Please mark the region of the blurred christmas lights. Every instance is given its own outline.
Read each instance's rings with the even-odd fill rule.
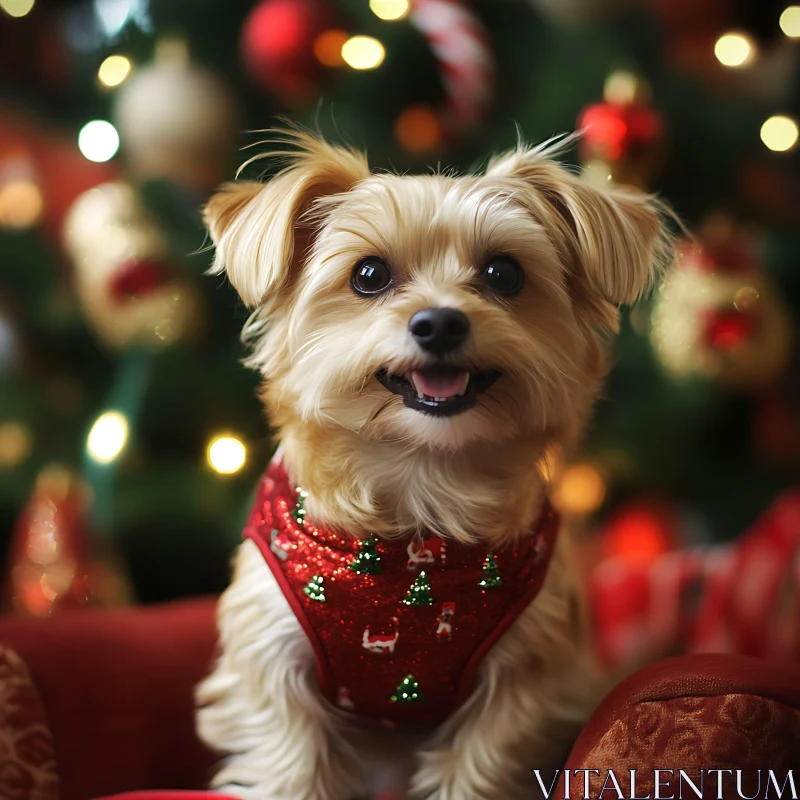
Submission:
[[[93,120],[85,124],[79,133],[78,145],[81,152],[88,160],[100,163],[108,161],[118,152],[120,141],[116,128],[109,122],[104,120]]]
[[[609,75],[604,83],[603,98],[608,103],[622,106],[637,102],[641,102],[643,93],[649,95],[649,90],[645,89],[644,82],[634,73],[624,70],[616,70]]]
[[[108,463],[117,458],[124,448],[128,437],[128,421],[124,415],[115,411],[109,411],[98,417],[91,429],[87,441],[87,450],[93,459],[101,463]]]
[[[747,65],[753,58],[755,54],[755,44],[746,34],[730,32],[723,35],[717,40],[714,49],[715,56],[722,65],[729,67],[741,67]]]
[[[106,38],[112,41],[117,39],[128,23],[133,22],[144,33],[152,33],[152,26],[149,14],[149,0],[94,0],[93,5],[96,19]]]
[[[587,162],[584,168],[584,178],[591,184],[598,187],[605,187],[613,179],[611,167],[607,162],[600,159],[594,159]]]
[[[798,141],[798,126],[795,120],[787,116],[776,115],[769,118],[763,123],[760,133],[761,139],[768,149],[777,152],[784,152],[792,149]]]
[[[558,510],[568,515],[586,515],[599,509],[605,499],[606,489],[605,481],[596,467],[588,463],[576,463],[566,468],[556,486],[553,493],[553,501]]]
[[[355,70],[367,70],[376,68],[382,63],[385,57],[385,49],[379,41],[369,36],[355,36],[350,38],[342,45],[341,54],[345,63]]]
[[[132,67],[131,61],[127,57],[120,55],[111,55],[104,60],[100,66],[98,72],[98,78],[101,84],[106,87],[111,88],[118,86],[127,78],[131,71]]]
[[[30,453],[32,448],[32,442],[30,432],[22,423],[12,421],[0,423],[0,468],[16,466],[24,461]]]
[[[409,14],[410,6],[409,0],[370,0],[369,5],[373,13],[381,19],[387,21],[393,21],[402,19]]]
[[[213,438],[208,446],[207,457],[209,465],[217,472],[221,474],[233,474],[242,468],[246,459],[246,449],[243,443],[236,437],[229,435],[220,435]]]
[[[0,226],[4,227],[21,229],[30,227],[37,222],[43,209],[43,200],[41,192],[36,183],[32,180],[26,178],[9,181],[0,187]]]
[[[794,5],[786,8],[781,15],[779,21],[780,28],[785,35],[790,38],[796,38],[800,37],[800,5]]]
[[[394,127],[395,137],[406,150],[413,152],[426,152],[434,149],[441,144],[443,135],[442,126],[438,116],[433,110],[424,106],[414,106],[405,110],[398,116]]]
[[[318,35],[314,42],[314,54],[319,62],[328,67],[338,67],[345,64],[342,54],[343,47],[349,38],[349,34],[343,30],[337,29],[330,29]]]
[[[18,18],[26,16],[32,10],[35,0],[0,0],[0,8],[12,17]]]

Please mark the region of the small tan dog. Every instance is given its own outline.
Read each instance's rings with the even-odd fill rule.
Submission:
[[[263,401],[281,440],[281,455],[266,479],[219,610],[222,652],[215,670],[198,689],[200,735],[227,758],[213,786],[247,800],[347,800],[368,787],[367,761],[390,755],[403,770],[410,796],[432,800],[502,800],[535,796],[539,789],[532,769],[551,770],[560,766],[597,693],[568,545],[550,535],[542,461],[549,449],[573,447],[583,428],[606,368],[605,339],[617,329],[618,304],[632,302],[649,287],[671,252],[661,203],[637,191],[593,188],[551,160],[556,148],[519,148],[491,161],[483,174],[407,176],[371,173],[364,155],[294,132],[286,168],[266,184],[237,181],[213,196],[204,213],[216,250],[215,271],[225,272],[253,313],[243,335],[253,348],[248,363],[265,377]],[[362,618],[352,609],[366,597],[384,616]],[[403,662],[415,665],[390,699],[381,686],[396,686]],[[410,589],[404,599],[388,589],[394,580]],[[428,721],[407,734],[405,721]],[[324,572],[331,552],[339,565]],[[486,635],[475,633],[491,614]],[[467,693],[451,693],[456,678]],[[284,474],[290,494],[277,490]],[[307,548],[292,562],[292,548]]]

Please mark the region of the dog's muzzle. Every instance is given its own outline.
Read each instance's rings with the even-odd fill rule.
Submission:
[[[402,375],[389,373],[386,368],[377,372],[375,378],[389,391],[402,397],[405,405],[409,408],[431,415],[440,417],[453,416],[474,407],[479,393],[487,390],[501,375],[499,371],[475,372],[448,365],[427,367],[409,371]]]

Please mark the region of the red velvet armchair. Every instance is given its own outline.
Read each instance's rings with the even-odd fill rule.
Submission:
[[[65,613],[49,621],[0,616],[0,799],[9,800],[88,800],[127,791],[139,800],[138,790],[171,790],[145,795],[153,800],[187,800],[206,784],[214,758],[193,735],[192,688],[208,669],[215,650],[214,600],[202,599],[154,607]],[[695,655],[663,660],[624,680],[600,705],[580,735],[565,768],[597,770],[589,775],[592,796],[597,797],[610,769],[619,777],[638,769],[636,792],[640,798],[654,792],[654,769],[681,770],[696,782],[701,770],[743,769],[742,786],[729,779],[723,786],[722,797],[765,796],[754,784],[758,770],[772,769],[778,776],[800,767],[800,667],[726,655]],[[702,797],[717,798],[717,782],[706,780]],[[583,797],[583,777],[574,777],[571,797]],[[559,783],[554,796],[563,796],[563,783]]]

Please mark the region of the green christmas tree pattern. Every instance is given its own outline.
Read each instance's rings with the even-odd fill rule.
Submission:
[[[480,580],[478,585],[482,588],[487,588],[500,586],[502,582],[499,572],[496,556],[489,552],[484,562],[483,567],[484,577]]]
[[[403,601],[407,605],[412,606],[433,605],[433,599],[430,593],[430,583],[425,571],[422,571],[412,585]]]
[[[420,689],[419,685],[413,674],[409,674],[404,678],[391,697],[391,702],[410,703],[420,702],[425,698]]]
[[[300,525],[304,525],[306,512],[305,503],[309,493],[303,489],[298,487],[297,490],[297,497],[295,506],[291,513],[296,522]]]
[[[373,537],[362,542],[359,548],[359,552],[349,566],[349,569],[360,574],[373,575],[377,575],[382,574],[381,557],[377,550],[377,540]]]
[[[310,599],[319,602],[326,602],[326,599],[324,591],[324,579],[322,575],[313,576],[303,590],[303,591]]]

